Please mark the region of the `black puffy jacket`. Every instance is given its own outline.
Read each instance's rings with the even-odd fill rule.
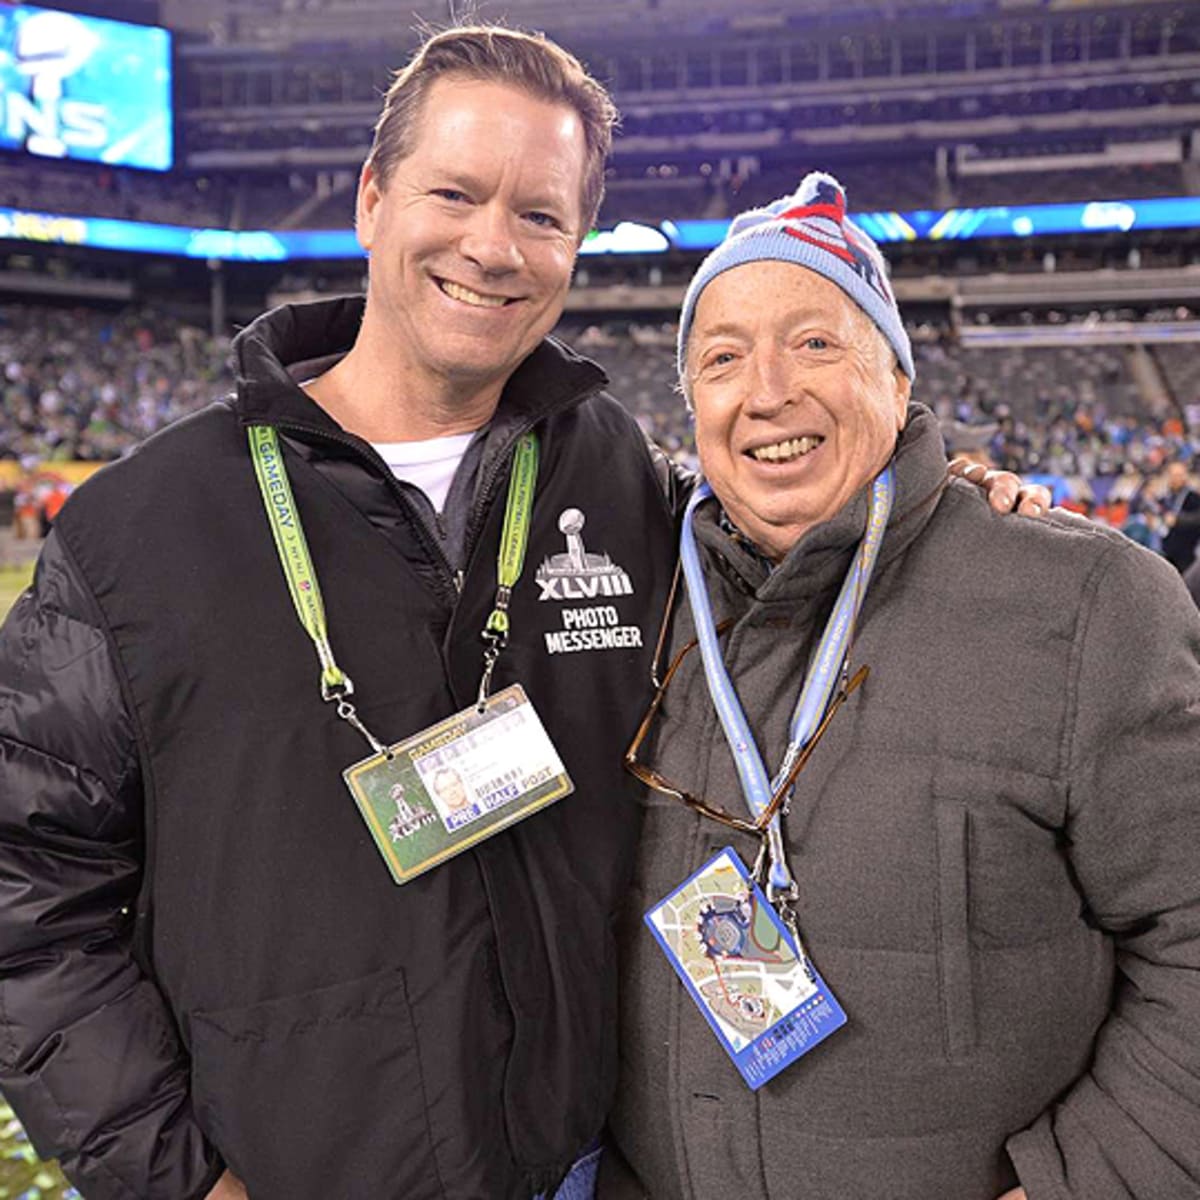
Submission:
[[[269,313],[240,336],[238,396],[177,424],[81,487],[60,515],[31,590],[17,604],[0,638],[0,1083],[43,1156],[57,1156],[88,1200],[185,1200],[203,1196],[227,1162],[257,1200],[523,1199],[552,1186],[605,1118],[616,1069],[611,919],[624,890],[637,813],[618,761],[644,703],[646,671],[672,564],[673,522],[661,475],[633,420],[603,392],[599,369],[549,341],[510,380],[485,450],[467,534],[470,557],[461,589],[435,541],[373,450],[336,426],[291,380],[282,364],[345,350],[359,325],[360,301],[334,301]],[[405,737],[471,702],[478,680],[512,445],[521,430],[536,428],[543,458],[525,574],[512,599],[513,642],[500,660],[495,686],[523,682],[577,784],[574,795],[401,888],[393,884],[339,775],[366,747],[318,696],[316,656],[292,609],[253,478],[244,424],[276,424],[320,580],[338,660],[356,682],[360,714],[385,741]],[[538,564],[565,549],[558,517],[569,507],[585,513],[587,546],[625,570],[630,591],[588,599],[579,588],[538,586]],[[635,631],[610,641],[555,635],[595,623]]]

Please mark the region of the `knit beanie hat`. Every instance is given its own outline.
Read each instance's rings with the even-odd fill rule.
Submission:
[[[705,287],[722,272],[746,263],[758,261],[786,261],[810,269],[835,283],[872,319],[894,351],[904,373],[913,381],[915,372],[911,346],[888,281],[886,264],[875,243],[847,217],[844,190],[835,178],[819,171],[806,175],[793,195],[781,198],[765,208],[745,211],[732,221],[724,241],[706,257],[690,283],[683,302],[678,335],[678,368],[684,374],[687,343],[696,306]]]

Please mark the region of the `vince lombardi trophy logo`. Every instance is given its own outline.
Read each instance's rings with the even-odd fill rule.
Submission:
[[[566,552],[546,557],[535,574],[541,591],[539,600],[572,601],[633,594],[632,583],[624,570],[603,553],[590,553],[586,550],[582,532],[586,519],[578,508],[568,508],[559,515],[558,527],[566,541]]]
[[[582,535],[582,529],[585,523],[584,515],[577,509],[568,509],[561,514],[558,524],[560,531],[565,535],[567,550],[566,557],[571,567],[578,573],[587,569],[587,558]]]
[[[25,147],[32,153],[50,157],[64,157],[68,150],[61,134],[59,111],[63,96],[63,81],[81,68],[99,45],[99,38],[82,22],[68,13],[41,10],[21,22],[16,33],[14,58],[17,70],[30,77],[33,106],[40,118],[35,127],[31,124]]]

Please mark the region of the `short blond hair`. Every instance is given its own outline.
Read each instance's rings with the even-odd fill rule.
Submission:
[[[586,160],[580,206],[584,222],[581,234],[592,228],[603,198],[605,165],[619,114],[604,86],[589,75],[578,59],[546,37],[493,25],[480,24],[446,29],[429,37],[410,61],[396,75],[385,96],[383,109],[376,123],[373,142],[366,161],[374,171],[381,189],[385,189],[393,166],[412,152],[427,93],[434,82],[443,77],[492,82],[519,88],[538,100],[570,106],[579,116],[585,136]]]

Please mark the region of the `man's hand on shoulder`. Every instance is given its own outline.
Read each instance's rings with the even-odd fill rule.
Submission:
[[[205,1200],[249,1200],[248,1193],[240,1180],[227,1169],[207,1196]]]
[[[1017,1188],[1011,1190],[997,1199],[999,1200],[1028,1200],[1026,1192],[1023,1188]]]
[[[949,465],[950,473],[984,489],[992,509],[1001,514],[1008,514],[1015,511],[1024,516],[1041,518],[1051,506],[1051,493],[1043,485],[1023,484],[1020,477],[1012,472],[990,469],[983,464],[972,462],[964,458],[955,458]]]

